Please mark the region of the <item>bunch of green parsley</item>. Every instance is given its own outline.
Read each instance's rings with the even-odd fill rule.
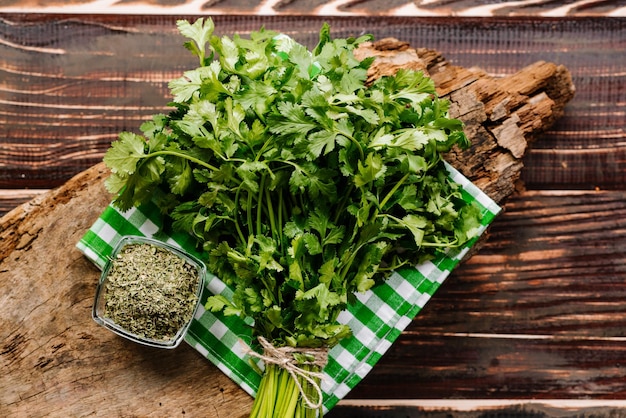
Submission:
[[[404,70],[367,85],[367,70],[374,59],[356,60],[352,50],[372,37],[331,39],[327,24],[322,27],[318,46],[312,51],[292,40],[266,29],[251,33],[249,38],[215,36],[213,21],[200,19],[193,23],[178,21],[178,29],[189,40],[184,45],[199,58],[200,66],[170,82],[173,111],[168,115],[158,115],[141,126],[142,135],[124,131],[103,158],[112,173],[106,185],[116,195],[115,204],[123,210],[153,200],[162,210],[172,229],[192,233],[207,254],[207,268],[235,290],[232,300],[219,296],[209,297],[207,309],[254,319],[254,334],[265,338],[277,347],[331,347],[350,334],[350,328],[335,321],[358,292],[366,291],[398,268],[418,264],[440,252],[463,244],[475,236],[481,217],[477,207],[463,202],[460,186],[451,181],[441,156],[454,145],[468,146],[461,122],[448,117],[448,102],[438,98],[432,80],[420,72]],[[311,416],[301,407],[296,412],[266,399],[267,406],[256,406],[254,416],[271,416],[278,411],[285,416]],[[285,386],[270,384],[272,392],[286,392]]]

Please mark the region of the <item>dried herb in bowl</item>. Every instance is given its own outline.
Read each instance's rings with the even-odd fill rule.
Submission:
[[[103,273],[96,295],[96,301],[94,305],[94,317],[99,323],[128,338],[149,345],[167,347],[174,347],[181,341],[198,305],[204,271],[204,266],[188,256],[160,242],[140,237],[125,237],[114,252]]]
[[[438,98],[432,80],[420,72],[404,70],[367,84],[367,70],[373,59],[357,60],[352,51],[371,36],[331,40],[328,26],[323,25],[318,46],[311,51],[289,38],[267,30],[252,32],[249,39],[214,36],[213,21],[200,19],[193,23],[179,21],[180,32],[190,40],[184,45],[199,58],[199,67],[170,82],[174,110],[168,115],[158,115],[141,126],[142,135],[124,131],[103,158],[113,173],[106,185],[117,196],[114,203],[123,210],[151,201],[159,206],[171,228],[192,234],[206,254],[208,268],[234,290],[234,297],[210,296],[205,308],[254,319],[253,331],[262,347],[266,367],[252,411],[252,417],[312,417],[321,415],[322,398],[319,383],[326,351],[351,334],[350,328],[335,321],[356,295],[385,280],[397,268],[415,265],[451,248],[461,246],[477,234],[481,216],[478,207],[463,200],[461,187],[450,179],[441,155],[455,145],[468,146],[461,121],[448,118],[448,102]]]

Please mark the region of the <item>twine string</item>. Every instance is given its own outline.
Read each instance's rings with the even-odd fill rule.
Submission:
[[[317,409],[321,407],[323,403],[323,395],[321,387],[316,379],[324,379],[324,373],[303,369],[300,365],[311,365],[318,366],[321,370],[325,365],[327,361],[328,350],[324,348],[320,349],[311,348],[301,349],[288,346],[282,347],[276,347],[263,337],[258,337],[258,340],[263,349],[263,355],[249,349],[248,354],[261,360],[268,364],[274,364],[286,370],[294,380],[301,396],[308,408],[313,409]],[[304,379],[315,391],[317,395],[317,399],[314,403],[307,394],[298,377]],[[293,353],[300,353],[312,356],[312,361],[297,361],[294,357]]]

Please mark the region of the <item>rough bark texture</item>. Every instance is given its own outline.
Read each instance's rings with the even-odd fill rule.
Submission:
[[[76,250],[74,245],[95,220],[111,198],[102,186],[107,170],[100,164],[75,177],[60,188],[41,195],[5,215],[0,221],[0,316],[3,322],[0,332],[0,369],[0,414],[7,416],[123,416],[178,416],[182,415],[235,417],[246,415],[252,399],[188,345],[169,352],[133,345],[98,326],[91,319],[91,305],[99,271]],[[381,56],[375,75],[401,67],[425,66],[435,81],[441,94],[449,97],[453,104],[451,112],[465,121],[473,145],[470,150],[452,153],[448,159],[500,204],[514,191],[522,167],[521,158],[536,135],[548,127],[561,113],[573,90],[567,71],[562,67],[542,62],[529,66],[510,78],[495,79],[478,70],[452,66],[435,51],[413,49],[403,43],[391,39],[368,47],[364,52]]]
[[[245,417],[252,400],[233,382],[186,344],[175,350],[161,350],[142,347],[117,337],[96,324],[91,318],[91,308],[100,271],[75,248],[75,244],[96,219],[111,199],[102,184],[108,172],[102,163],[73,178],[64,185],[17,208],[3,217],[0,223],[0,239],[2,243],[0,258],[0,316],[3,322],[0,328],[0,367],[3,371],[0,380],[0,416],[179,416],[192,411],[200,416]]]
[[[517,187],[523,165],[522,159],[538,135],[548,129],[562,114],[566,103],[572,99],[575,89],[568,71],[565,67],[542,61],[528,66],[508,77],[498,78],[490,76],[478,68],[464,68],[450,64],[436,51],[422,48],[418,49],[411,48],[406,42],[388,38],[374,43],[363,44],[357,53],[359,57],[376,56],[377,60],[370,70],[368,79],[372,80],[380,76],[394,74],[400,67],[426,71],[434,81],[439,95],[451,101],[450,116],[463,120],[467,134],[473,145],[467,150],[455,149],[445,158],[498,203],[503,202]]]

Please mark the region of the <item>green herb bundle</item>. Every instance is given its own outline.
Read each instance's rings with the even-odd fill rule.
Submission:
[[[357,292],[366,291],[400,267],[415,265],[446,249],[460,246],[476,235],[481,217],[478,208],[463,201],[460,187],[449,179],[441,154],[455,145],[468,146],[461,122],[448,117],[448,102],[438,98],[432,80],[420,72],[404,70],[367,85],[367,71],[373,59],[358,61],[353,54],[354,48],[371,37],[331,39],[328,26],[322,26],[319,45],[311,51],[291,39],[268,30],[253,31],[248,38],[215,36],[213,21],[200,19],[193,23],[178,21],[179,31],[190,40],[184,45],[200,59],[199,67],[170,82],[174,110],[168,115],[158,115],[141,127],[143,136],[124,131],[103,158],[112,171],[106,187],[116,195],[115,204],[123,210],[152,200],[161,208],[172,229],[193,234],[207,254],[207,268],[235,290],[232,300],[212,295],[206,304],[207,309],[254,319],[254,334],[278,348],[285,347],[300,369],[314,374],[294,375],[268,361],[252,416],[316,416],[320,412],[309,407],[321,405],[321,394],[314,390],[322,367],[307,349],[328,349],[350,334],[350,328],[335,321]]]

